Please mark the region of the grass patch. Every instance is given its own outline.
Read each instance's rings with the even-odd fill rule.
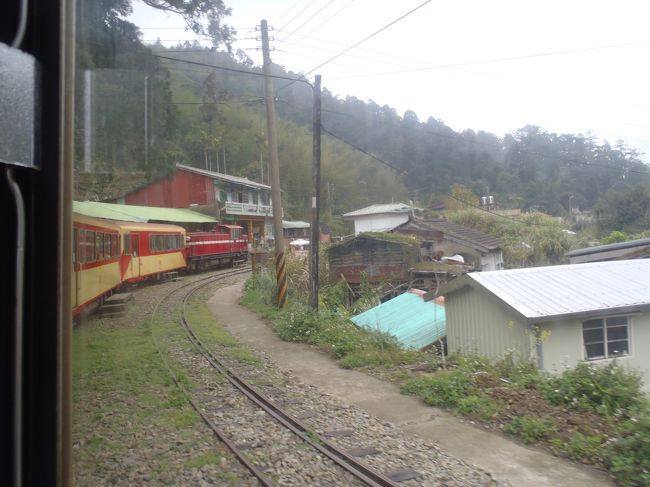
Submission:
[[[173,475],[177,470],[178,460],[194,449],[203,447],[204,437],[195,435],[198,417],[171,379],[152,341],[149,322],[123,327],[115,325],[108,327],[98,320],[89,320],[73,330],[72,356],[73,372],[73,463],[75,471],[86,479],[109,476],[126,452],[149,452],[164,448],[160,453],[143,455],[141,462],[148,456],[146,468],[155,480],[162,475]],[[167,337],[175,334],[168,322],[154,321],[153,326]],[[184,370],[175,366],[175,372],[183,383],[191,387],[191,382]],[[136,470],[141,464],[133,463],[123,468]],[[178,437],[189,438],[182,444],[175,444]],[[138,453],[131,453],[127,456],[138,458]]]
[[[186,408],[178,411],[172,411],[165,413],[158,423],[161,426],[170,429],[187,428],[196,425],[199,421],[199,416],[194,409],[187,407]]]
[[[186,463],[187,468],[197,468],[199,469],[207,465],[217,465],[220,463],[221,457],[215,453],[209,452],[194,457],[188,461]]]
[[[607,450],[603,448],[604,438],[599,435],[587,435],[577,432],[567,442],[557,439],[551,439],[551,444],[570,458],[576,461],[589,461],[590,463],[605,462],[608,454]]]
[[[239,343],[218,321],[205,302],[191,301],[186,309],[186,317],[192,329],[201,340],[205,344],[209,346],[219,346],[224,347],[223,353],[236,360],[242,363],[256,366],[261,364],[260,360],[247,348]]]
[[[505,426],[504,431],[520,438],[525,444],[532,444],[544,439],[548,439],[557,429],[551,418],[541,418],[533,416],[516,416]]]

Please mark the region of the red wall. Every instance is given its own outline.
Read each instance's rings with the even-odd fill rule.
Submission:
[[[214,187],[212,178],[187,171],[177,169],[172,179],[165,179],[154,182],[145,187],[126,195],[124,199],[124,204],[173,208],[186,208],[194,204],[205,205],[214,203]]]

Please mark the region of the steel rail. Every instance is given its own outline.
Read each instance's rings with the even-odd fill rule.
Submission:
[[[228,381],[248,398],[284,426],[324,455],[329,458],[342,468],[370,487],[398,487],[397,483],[373,469],[330,442],[322,438],[313,439],[313,433],[305,426],[281,408],[271,400],[262,394],[224,364],[204,345],[189,325],[185,317],[185,309],[187,302],[192,295],[210,283],[203,283],[193,289],[184,297],[181,307],[181,324],[185,330],[191,342],[210,364],[225,377]]]
[[[215,425],[205,413],[200,408],[180,381],[166,359],[153,331],[153,320],[162,302],[168,298],[173,294],[185,288],[193,285],[199,283],[199,289],[213,282],[217,282],[222,279],[236,275],[244,274],[252,270],[247,268],[223,273],[215,273],[207,277],[196,280],[178,287],[172,290],[160,299],[156,304],[152,312],[150,322],[152,339],[156,349],[168,373],[175,384],[184,396],[193,409],[197,412],[204,422],[212,431],[231,451],[240,463],[252,473],[263,487],[272,487],[273,484],[256,465],[249,461],[245,454],[233,443],[219,427]]]

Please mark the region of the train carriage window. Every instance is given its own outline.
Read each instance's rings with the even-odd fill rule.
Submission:
[[[123,254],[127,256],[130,252],[131,244],[131,239],[130,235],[124,235],[123,242]]]
[[[72,260],[73,264],[77,264],[78,252],[78,234],[79,232],[77,228],[73,228],[73,247]]]
[[[94,262],[96,254],[95,251],[95,232],[86,230],[85,233],[85,249],[84,262]]]
[[[115,257],[119,256],[119,249],[118,240],[118,236],[119,235],[116,234],[112,235],[112,241],[113,257]]]
[[[99,261],[103,259],[103,244],[104,242],[103,237],[103,233],[101,232],[96,232],[95,247],[95,261]]]
[[[105,234],[104,235],[104,259],[109,259],[111,258],[113,254],[112,245],[112,235],[107,233]]]

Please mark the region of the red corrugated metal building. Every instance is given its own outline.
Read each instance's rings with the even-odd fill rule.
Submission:
[[[144,187],[129,193],[115,201],[122,204],[175,208],[186,208],[197,205],[212,205],[215,201],[214,178],[201,174],[177,168],[171,177],[152,182]]]

